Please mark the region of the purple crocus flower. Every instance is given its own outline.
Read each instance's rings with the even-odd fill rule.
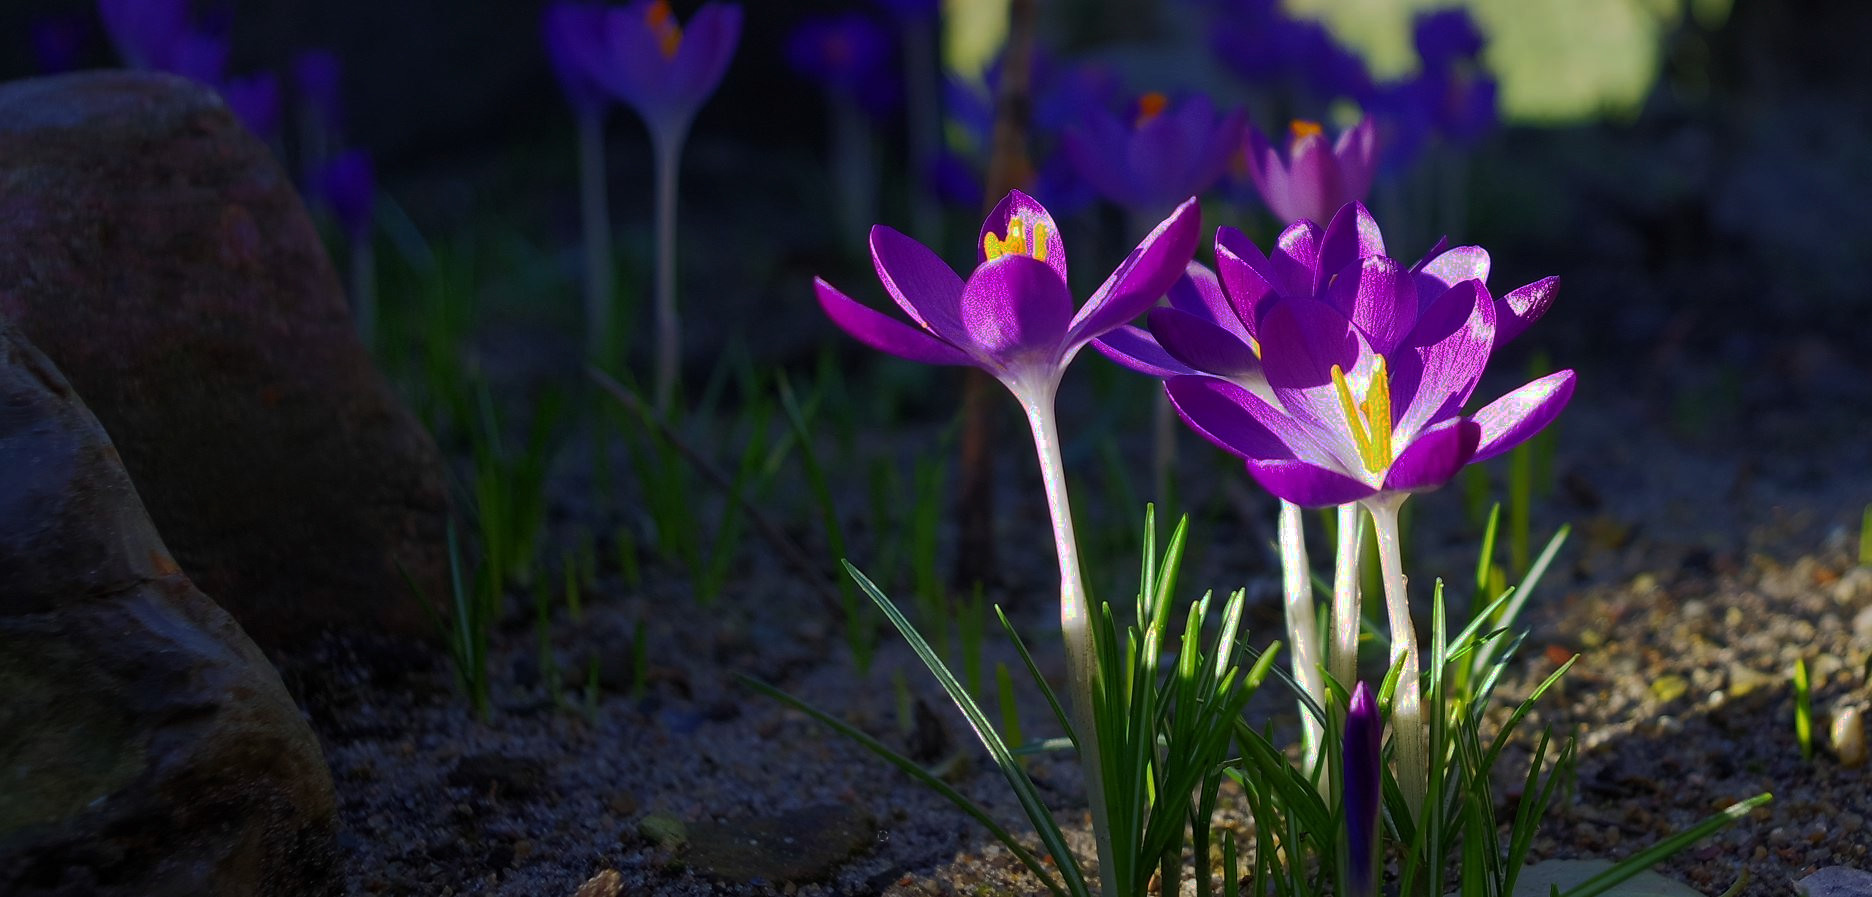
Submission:
[[[1413,20],[1413,43],[1425,70],[1446,68],[1454,63],[1474,60],[1481,54],[1485,40],[1469,11],[1460,7],[1421,12]]]
[[[339,154],[320,171],[317,182],[320,193],[331,208],[334,216],[345,233],[355,241],[369,234],[373,219],[376,191],[372,159],[366,152],[354,149]]]
[[[605,9],[597,4],[559,0],[547,7],[542,19],[542,31],[552,68],[571,105],[582,115],[596,114],[608,99],[605,89],[591,74],[595,61],[602,57],[602,43],[606,17]]]
[[[1558,414],[1572,394],[1576,375],[1570,369],[1533,381],[1469,416],[1461,414],[1496,343],[1502,315],[1480,278],[1463,274],[1486,273],[1485,253],[1452,250],[1410,269],[1384,255],[1381,233],[1362,205],[1343,209],[1323,232],[1305,221],[1286,230],[1270,259],[1238,235],[1218,234],[1218,277],[1229,303],[1260,350],[1258,360],[1273,400],[1237,383],[1206,376],[1178,376],[1166,388],[1186,423],[1219,446],[1245,459],[1250,474],[1274,495],[1302,506],[1321,507],[1439,488],[1466,464],[1493,457],[1535,434]],[[1515,303],[1501,302],[1513,320],[1517,306],[1535,317],[1549,305],[1558,282],[1549,279],[1518,290]],[[1167,348],[1180,344],[1157,320],[1152,320],[1158,341]]]
[[[230,78],[220,85],[220,93],[229,107],[251,132],[265,139],[270,139],[277,134],[281,116],[281,99],[278,79],[274,74],[264,72],[252,75]]]
[[[1147,212],[1167,207],[1184,197],[1204,192],[1220,177],[1238,140],[1243,118],[1239,110],[1221,114],[1205,96],[1196,94],[1174,102],[1161,93],[1145,93],[1134,102],[1128,121],[1104,109],[1094,110],[1064,132],[1064,150],[1076,173],[1106,198],[1129,210]]]
[[[80,65],[90,40],[91,30],[88,20],[78,15],[68,14],[49,16],[34,21],[29,28],[30,41],[38,71],[43,74],[53,74],[76,70]]]
[[[294,57],[291,67],[293,85],[299,100],[327,128],[336,130],[342,118],[341,86],[342,80],[342,68],[339,59],[332,51],[325,49],[309,49],[301,52]]]
[[[638,111],[655,133],[683,132],[703,102],[718,87],[738,43],[743,13],[739,5],[713,2],[704,4],[685,26],[678,22],[667,0],[637,0],[621,9],[607,9],[596,51],[586,65],[593,79]]]
[[[1360,681],[1352,694],[1345,724],[1343,747],[1344,793],[1347,827],[1346,856],[1349,897],[1368,897],[1376,892],[1376,871],[1379,855],[1380,799],[1382,795],[1382,720],[1373,694],[1367,683]]]
[[[900,92],[896,70],[890,66],[894,52],[892,38],[879,23],[862,14],[850,13],[842,15],[807,19],[797,27],[787,42],[786,53],[789,64],[803,76],[819,82],[838,95],[854,102],[868,113],[880,116],[898,104]]]
[[[1065,249],[1057,226],[1045,207],[1021,191],[1011,191],[984,222],[975,270],[964,280],[929,249],[887,226],[875,226],[870,237],[875,268],[888,293],[918,326],[907,325],[860,304],[821,279],[814,283],[825,313],[856,339],[884,352],[927,363],[975,366],[987,371],[1023,398],[1054,387],[1069,360],[1087,343],[1142,313],[1170,286],[1194,252],[1199,217],[1194,200],[1187,200],[1149,235],[1075,314],[1068,285]]]
[[[1340,134],[1337,140],[1330,143],[1320,125],[1307,121],[1293,121],[1285,154],[1276,149],[1252,124],[1246,128],[1246,158],[1249,175],[1269,209],[1284,223],[1301,220],[1325,221],[1346,203],[1362,201],[1370,190],[1377,163],[1376,126],[1368,119],[1362,119],[1358,124]]]
[[[98,10],[106,32],[126,64],[136,68],[167,70],[167,61],[175,46],[189,30],[187,1],[183,0],[99,0]]]

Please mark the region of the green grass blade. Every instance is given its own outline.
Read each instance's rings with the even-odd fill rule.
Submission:
[[[1772,793],[1764,792],[1710,815],[1687,829],[1669,837],[1564,892],[1563,897],[1596,897],[1621,883],[1741,818],[1756,808],[1772,801]]]

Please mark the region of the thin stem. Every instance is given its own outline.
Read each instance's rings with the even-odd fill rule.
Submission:
[[[1097,670],[1090,606],[1081,572],[1054,411],[1055,384],[1017,392],[1031,428],[1053,527],[1060,575],[1060,620],[1067,658],[1071,711],[1088,797],[1098,855],[1102,894],[1106,897],[1119,897],[1108,810],[1104,792],[1103,768],[1094,705]]]
[[[1292,644],[1292,661],[1294,677],[1308,697],[1320,706],[1324,706],[1324,681],[1321,674],[1320,640],[1312,591],[1311,572],[1304,539],[1302,508],[1282,499],[1278,527],[1284,586],[1286,624]],[[1322,723],[1303,704],[1300,711],[1305,768],[1310,771],[1318,758],[1323,736]]]
[[[613,309],[614,271],[611,254],[612,240],[608,201],[602,112],[581,110],[577,116],[581,216],[588,357],[601,368],[613,370],[615,366]]]
[[[1350,689],[1357,675],[1358,646],[1361,624],[1360,564],[1364,527],[1364,515],[1358,505],[1348,503],[1337,508],[1337,542],[1332,619],[1334,629],[1332,650],[1329,655],[1329,669],[1334,679]]]
[[[681,148],[686,137],[687,123],[653,129],[656,177],[656,231],[657,247],[655,297],[657,344],[655,353],[654,404],[659,414],[668,415],[673,403],[681,355],[681,328],[675,302],[676,276],[676,199]]]
[[[1391,633],[1392,664],[1402,666],[1392,704],[1391,720],[1397,759],[1396,777],[1413,819],[1422,821],[1428,783],[1428,736],[1419,680],[1420,652],[1407,595],[1407,580],[1402,568],[1398,520],[1398,511],[1407,495],[1381,495],[1364,502],[1372,518],[1378,545]]]

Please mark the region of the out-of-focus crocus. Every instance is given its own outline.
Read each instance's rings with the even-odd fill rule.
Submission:
[[[1443,69],[1455,63],[1474,61],[1483,51],[1484,37],[1468,10],[1459,7],[1423,11],[1413,19],[1413,43],[1424,69]]]
[[[586,64],[591,77],[640,113],[651,135],[656,169],[656,215],[657,249],[655,293],[656,334],[655,339],[654,402],[658,412],[667,413],[673,405],[680,358],[681,328],[675,304],[676,256],[675,252],[676,198],[681,147],[695,113],[720,83],[738,42],[743,14],[739,5],[707,2],[685,25],[678,21],[667,0],[637,0],[624,8],[606,11],[600,43]]]
[[[315,180],[319,194],[328,206],[348,241],[353,314],[360,336],[367,348],[374,345],[376,322],[375,273],[372,228],[376,197],[376,186],[374,165],[369,155],[358,149],[337,154],[319,173]]]
[[[1369,897],[1376,893],[1382,787],[1382,721],[1375,697],[1367,684],[1361,680],[1352,694],[1345,724],[1342,756],[1346,821],[1345,873],[1350,897]]]
[[[1284,154],[1250,124],[1246,129],[1246,156],[1249,175],[1269,209],[1283,222],[1305,220],[1324,222],[1347,203],[1363,201],[1370,189],[1377,164],[1376,126],[1368,119],[1364,119],[1339,135],[1336,141],[1329,141],[1321,125],[1310,121],[1293,121]]]
[[[880,24],[861,14],[849,13],[836,16],[806,19],[797,27],[787,42],[786,57],[794,70],[815,81],[872,115],[882,115],[898,103],[898,75],[887,67],[893,56],[891,37]]]
[[[1252,85],[1300,95],[1321,106],[1341,97],[1362,102],[1371,93],[1373,80],[1361,57],[1341,44],[1320,21],[1288,19],[1276,3],[1250,0],[1234,4],[1217,15],[1210,45],[1218,58],[1240,78]]]
[[[608,99],[607,92],[591,72],[602,55],[606,14],[603,7],[596,4],[559,0],[548,6],[542,20],[542,31],[549,61],[568,101],[580,115],[596,114]]]
[[[311,49],[297,53],[291,65],[292,81],[297,98],[309,113],[316,116],[334,131],[342,120],[342,66],[337,56],[328,49]]]
[[[719,84],[738,44],[742,18],[740,5],[713,2],[704,4],[686,24],[679,22],[667,0],[638,0],[622,8],[606,10],[598,52],[589,62],[589,74],[614,94],[639,112],[653,132],[683,132],[698,109]]]
[[[1195,94],[1174,102],[1160,93],[1145,93],[1133,103],[1127,120],[1103,109],[1095,111],[1064,133],[1064,149],[1076,172],[1106,198],[1129,211],[1148,217],[1188,196],[1204,192],[1220,177],[1238,141],[1243,118],[1239,110],[1221,114],[1205,95]]]
[[[271,140],[278,132],[281,115],[281,99],[278,78],[272,73],[264,72],[252,75],[230,78],[220,85],[220,91],[225,102],[250,130],[264,140]]]
[[[29,27],[29,36],[38,71],[43,74],[55,74],[74,70],[79,67],[92,33],[88,20],[80,16],[68,14],[49,16],[37,20]]]
[[[1155,228],[1075,313],[1068,283],[1065,248],[1055,221],[1045,208],[1023,192],[1012,191],[989,214],[979,238],[977,264],[965,281],[928,248],[886,226],[872,229],[872,254],[883,287],[917,326],[907,324],[856,302],[821,279],[814,280],[820,306],[840,327],[865,344],[894,355],[926,363],[976,366],[1002,381],[1021,404],[1032,431],[1053,526],[1061,585],[1060,616],[1066,651],[1074,724],[1100,859],[1114,856],[1093,702],[1096,670],[1089,601],[1083,584],[1054,411],[1056,393],[1065,368],[1084,345],[1138,315],[1161,296],[1188,263],[1196,246],[1199,215],[1195,199],[1188,199]],[[1101,862],[1102,894],[1118,893],[1113,862]]]
[[[98,0],[98,10],[107,35],[126,63],[135,68],[169,70],[169,61],[174,49],[189,30],[187,0]]]

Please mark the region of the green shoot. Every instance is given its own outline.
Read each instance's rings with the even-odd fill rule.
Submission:
[[[537,645],[537,662],[542,680],[545,684],[549,698],[555,707],[564,707],[564,699],[561,674],[553,644],[551,621],[551,604],[548,585],[543,577],[535,581],[531,590],[535,614],[535,630]]]
[[[1858,565],[1862,567],[1872,567],[1872,504],[1868,504],[1864,510],[1862,517],[1858,549]]]
[[[464,580],[458,539],[452,520],[446,530],[452,604],[450,617],[445,619],[427,595],[423,594],[407,570],[399,566],[407,584],[442,636],[457,680],[478,719],[485,722],[489,719],[491,706],[487,657],[490,632],[498,614],[501,592],[477,567],[471,580]]]
[[[781,405],[791,425],[810,488],[818,505],[828,547],[834,556],[843,557],[848,555],[843,527],[827,476],[818,459],[813,440],[809,412],[802,407],[783,373],[776,379]],[[840,578],[838,586],[846,628],[847,643],[859,673],[867,671],[876,649],[877,638],[870,616],[864,613],[859,597],[849,580]]]
[[[1008,743],[1018,745],[1024,743],[1023,732],[1015,696],[1013,682],[1010,671],[1005,663],[997,662],[995,670],[996,694],[1002,722],[1002,735]],[[1022,757],[1019,762],[1025,770],[1026,758]]]
[[[983,689],[983,644],[985,633],[985,606],[981,584],[977,583],[969,600],[957,607],[956,620],[964,683],[972,694],[985,697]]]
[[[1792,682],[1794,697],[1794,719],[1795,733],[1803,761],[1811,762],[1814,756],[1811,691],[1808,672],[1803,658],[1797,658],[1792,672]]]

